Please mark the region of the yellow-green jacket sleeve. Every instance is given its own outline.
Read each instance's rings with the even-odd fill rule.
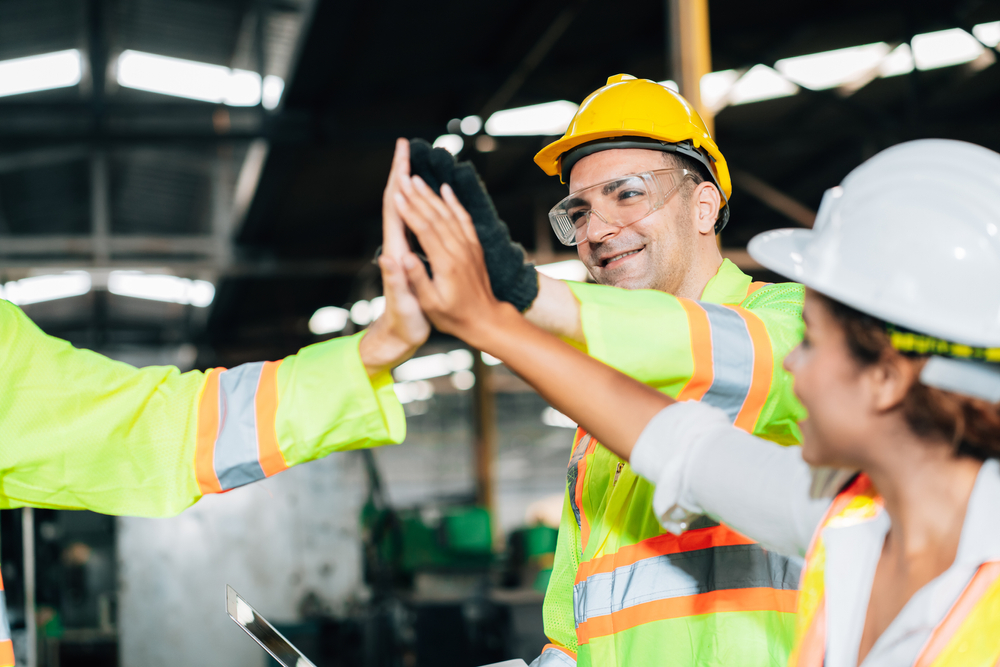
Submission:
[[[803,328],[801,314],[804,291],[800,284],[780,284],[764,286],[748,295],[749,276],[744,284],[729,287],[740,296],[718,295],[719,302],[708,301],[709,288],[701,301],[680,298],[655,290],[625,290],[593,284],[568,283],[580,304],[586,353],[679,400],[700,400],[725,410],[735,426],[782,444],[795,444],[802,439],[797,425],[806,415],[793,393],[791,375],[781,366],[785,355],[800,341]]]
[[[388,373],[369,380],[358,354],[360,335],[317,344],[281,361],[246,364],[234,368],[182,373],[174,367],[135,368],[44,334],[15,305],[0,301],[0,507],[31,506],[91,510],[109,514],[164,516],[178,513],[207,493],[225,491],[334,451],[402,442],[406,425]]]

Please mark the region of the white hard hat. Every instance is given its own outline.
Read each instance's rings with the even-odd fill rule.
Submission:
[[[854,169],[839,186],[826,191],[813,230],[783,229],[757,235],[747,247],[751,256],[767,268],[802,283],[835,300],[900,327],[957,344],[980,348],[1000,348],[1000,154],[966,142],[936,139],[907,142],[885,150]],[[956,391],[956,377],[928,383],[936,369],[932,368],[920,378],[926,383]],[[993,401],[1000,400],[1000,378],[987,393]],[[993,372],[1000,364],[973,364],[979,370]],[[952,366],[971,364],[952,359]],[[941,371],[941,361],[929,365]],[[973,382],[966,376],[959,383]],[[983,394],[972,389],[963,393]]]

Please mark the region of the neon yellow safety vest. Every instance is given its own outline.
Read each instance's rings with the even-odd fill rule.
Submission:
[[[913,667],[995,667],[1000,664],[1000,560],[982,564],[943,620],[935,628]],[[850,526],[872,520],[882,511],[883,503],[866,475],[860,474],[836,497],[816,531],[806,557],[806,564],[802,577],[796,633],[796,645],[789,660],[789,667],[823,667],[826,647],[825,582],[826,551],[822,533],[825,528]]]
[[[703,517],[681,537],[663,531],[652,509],[653,485],[636,475],[627,464],[584,432],[578,430],[569,464],[567,490],[552,576],[544,604],[545,631],[551,642],[534,665],[593,665],[597,667],[656,664],[689,667],[709,665],[784,666],[793,643],[795,601],[800,569],[793,560],[768,552],[744,536]],[[805,416],[780,361],[801,340],[803,287],[794,284],[764,285],[754,282],[727,260],[696,302],[653,290],[627,291],[603,286],[570,284],[580,303],[587,353],[680,400],[701,400],[726,410],[737,427],[785,445],[800,441],[797,423]]]
[[[361,334],[312,345],[281,361],[248,363],[233,368],[181,373],[174,367],[135,368],[44,334],[14,305],[0,299],[0,470],[0,508],[27,506],[61,509],[87,509],[107,514],[157,517],[177,514],[206,494],[228,490],[337,451],[401,442],[405,436],[404,415],[394,393],[388,371],[370,380],[357,353]],[[14,665],[5,606],[0,606],[0,667]]]

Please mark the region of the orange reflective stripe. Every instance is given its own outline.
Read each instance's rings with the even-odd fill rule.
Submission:
[[[589,619],[576,627],[579,644],[587,644],[592,639],[621,632],[637,626],[656,621],[721,612],[773,611],[795,613],[796,591],[767,588],[749,588],[720,590],[688,596],[658,600],[629,607],[620,611]]]
[[[219,376],[223,369],[216,368],[208,370],[199,401],[195,465],[197,482],[202,495],[221,492],[222,488],[214,467],[214,451],[219,429]]]
[[[759,281],[755,281],[750,284],[744,298],[745,299],[747,298],[757,291],[766,286],[772,284],[765,282]]]
[[[12,641],[8,639],[9,640],[0,641],[0,667],[15,667],[15,660]]]
[[[1000,561],[993,561],[982,564],[965,589],[956,601],[941,623],[935,628],[914,664],[914,667],[929,667],[952,639],[960,627],[966,620],[970,613],[986,592],[1000,577]]]
[[[697,302],[684,298],[677,298],[678,303],[684,308],[688,320],[693,367],[691,378],[679,393],[677,397],[677,401],[694,400],[700,400],[710,388],[713,382],[714,376],[711,329],[708,316],[704,309]]]
[[[258,443],[258,458],[261,468],[266,476],[271,476],[288,468],[278,443],[275,427],[278,402],[277,371],[282,361],[275,362],[265,362],[262,369],[255,398],[255,415]]]
[[[773,367],[773,358],[770,337],[764,324],[756,315],[745,309],[733,308],[744,319],[753,344],[753,366],[751,386],[741,409],[734,422],[734,426],[748,432],[752,433],[761,412],[766,402],[771,386]]]
[[[620,567],[634,563],[640,560],[652,557],[723,546],[748,545],[756,543],[741,534],[723,525],[690,530],[679,536],[667,533],[622,548],[615,552],[580,564],[577,572],[576,583],[580,583],[592,575],[611,572]]]

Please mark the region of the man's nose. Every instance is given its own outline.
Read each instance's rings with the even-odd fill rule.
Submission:
[[[622,230],[620,226],[609,224],[598,211],[593,210],[590,216],[586,232],[586,239],[589,243],[596,244],[604,242],[618,234]]]

